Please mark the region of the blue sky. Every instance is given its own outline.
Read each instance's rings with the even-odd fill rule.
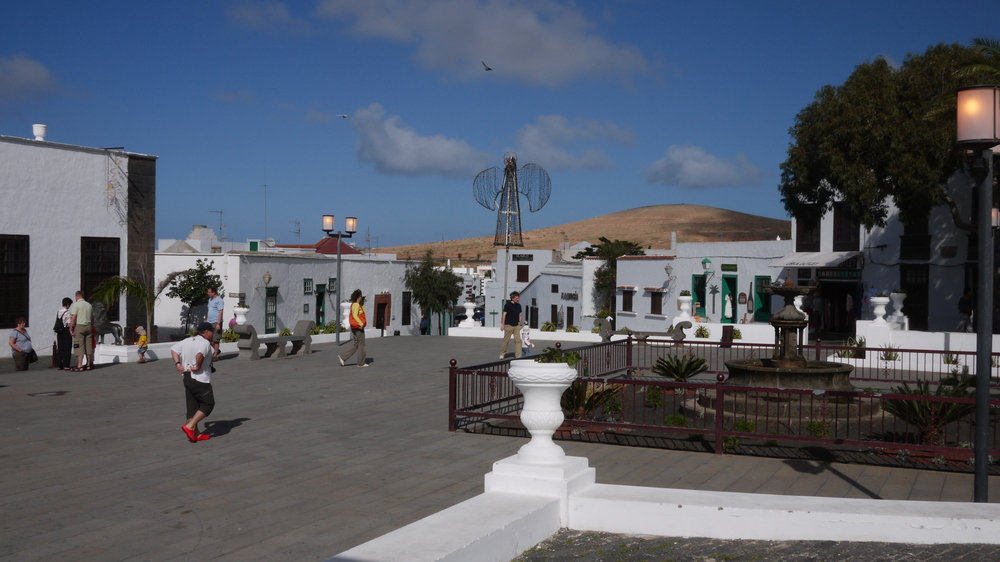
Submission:
[[[357,216],[361,239],[380,247],[493,234],[496,216],[473,199],[472,182],[479,170],[500,165],[507,149],[549,171],[553,194],[544,209],[521,216],[525,230],[571,222],[639,206],[681,203],[705,205],[787,219],[776,189],[794,117],[824,84],[841,84],[857,64],[883,55],[892,65],[939,42],[969,44],[974,36],[997,37],[995,1],[754,2],[427,0],[327,0],[295,2],[222,0],[197,2],[7,2],[0,10],[0,134],[30,138],[32,123],[48,124],[47,140],[94,147],[115,147],[158,156],[157,238],[182,238],[195,223],[218,227],[220,210],[227,237],[238,241],[270,235],[282,243],[312,243],[322,237],[320,215]]]

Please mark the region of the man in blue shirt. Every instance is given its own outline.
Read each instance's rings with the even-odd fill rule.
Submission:
[[[208,287],[207,292],[209,299],[207,321],[213,325],[213,333],[211,343],[213,350],[213,362],[218,359],[220,351],[220,346],[222,331],[223,314],[224,304],[222,297],[218,296],[218,291],[216,287]]]

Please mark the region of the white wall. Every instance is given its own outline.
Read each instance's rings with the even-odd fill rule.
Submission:
[[[120,239],[120,275],[126,275],[128,230],[108,195],[109,155],[109,151],[48,142],[0,136],[0,185],[4,198],[0,211],[0,234],[30,236],[28,330],[35,348],[48,355],[54,338],[52,330],[55,314],[64,297],[74,298],[74,293],[81,288],[81,237],[107,237]],[[127,187],[123,186],[117,202],[124,217],[127,206]],[[119,163],[126,171],[129,153],[111,153],[119,156]],[[0,357],[10,357],[10,347],[0,345]],[[127,312],[124,299],[120,308],[120,317],[123,322]],[[13,326],[2,326],[5,338]]]

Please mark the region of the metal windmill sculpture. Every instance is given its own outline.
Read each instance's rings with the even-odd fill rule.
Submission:
[[[475,178],[473,188],[475,199],[488,210],[498,210],[494,246],[504,246],[506,250],[504,270],[504,299],[507,295],[507,272],[511,246],[523,247],[520,213],[519,193],[527,198],[531,212],[537,212],[546,204],[551,193],[551,181],[547,172],[538,165],[530,163],[517,170],[517,155],[511,151],[504,154],[504,168],[494,167],[482,171]]]

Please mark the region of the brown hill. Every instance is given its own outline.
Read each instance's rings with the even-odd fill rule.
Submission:
[[[622,211],[567,224],[523,232],[524,247],[534,249],[556,249],[563,240],[575,244],[583,240],[596,243],[599,237],[632,241],[645,247],[669,249],[671,232],[676,232],[678,242],[738,241],[743,240],[774,240],[778,235],[783,239],[790,239],[790,221],[759,216],[706,206],[682,204],[648,206]],[[496,249],[493,245],[493,235],[475,238],[382,248],[378,251],[398,254],[399,259],[421,258],[429,248],[436,258],[451,258],[463,262],[490,261],[496,256]]]

